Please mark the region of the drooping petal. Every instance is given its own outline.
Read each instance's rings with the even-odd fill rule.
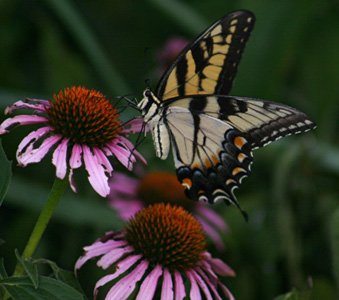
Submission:
[[[77,144],[74,144],[72,148],[71,156],[69,162],[70,167],[69,176],[69,181],[71,189],[75,192],[77,192],[77,188],[73,175],[73,170],[77,168],[81,167],[82,163],[82,149],[81,145]]]
[[[66,161],[68,144],[70,139],[64,138],[59,144],[56,149],[55,149],[53,154],[52,163],[56,168],[56,176],[61,179],[64,179],[66,175],[67,169],[67,163]]]
[[[31,99],[28,98],[24,100],[20,100],[5,108],[5,114],[9,114],[16,110],[21,109],[30,109],[39,112],[46,112],[46,109],[50,107],[50,105],[49,101],[45,100]]]
[[[207,205],[198,204],[196,208],[195,207],[196,210],[199,214],[201,216],[213,225],[218,228],[222,231],[225,232],[229,231],[229,228],[222,217],[212,209],[206,206]]]
[[[191,272],[191,276],[193,277],[200,287],[201,289],[204,293],[207,300],[213,300],[213,298],[207,285],[197,273],[193,270]]]
[[[17,160],[19,165],[24,167],[25,166],[31,163],[33,163],[40,162],[53,146],[60,141],[62,137],[59,135],[55,135],[49,137],[45,139],[41,145],[39,147],[35,149],[31,149],[31,147],[27,148],[24,152],[17,154]]]
[[[134,248],[130,246],[125,246],[127,247],[120,248],[116,248],[108,252],[104,255],[102,257],[97,263],[98,266],[104,269],[106,269],[109,267],[121,258],[122,256],[131,252],[134,251]]]
[[[19,116],[15,116],[12,118],[6,118],[2,124],[0,124],[0,135],[3,134],[7,133],[12,127],[19,125],[26,125],[31,124],[46,123],[48,120],[48,118],[40,116],[34,115],[17,115]]]
[[[213,293],[215,298],[215,300],[222,300],[222,299],[219,294],[216,287],[216,281],[212,279],[212,282],[211,280],[205,273],[201,268],[196,268],[197,271],[201,277],[208,286]]]
[[[85,164],[86,169],[89,175],[88,178],[93,188],[100,196],[105,197],[109,194],[110,189],[108,183],[108,178],[102,165],[98,163],[97,157],[94,155],[89,147],[85,145],[83,145],[83,157]]]
[[[224,276],[228,276],[233,277],[236,275],[233,269],[232,269],[226,264],[221,260],[217,258],[213,258],[208,252],[205,252],[204,255],[208,261],[212,268],[214,272],[220,275]]]
[[[96,147],[93,148],[94,154],[97,158],[99,163],[104,167],[106,173],[110,176],[112,175],[113,169],[112,165],[111,164],[105,155],[102,150]]]
[[[129,273],[128,275],[124,276],[111,288],[106,297],[107,300],[115,300],[119,299],[123,300],[126,299],[132,294],[136,287],[137,282],[140,281],[140,280],[145,273],[147,269],[149,264],[146,260],[140,262],[138,266],[136,266],[134,270]]]
[[[74,144],[73,146],[71,155],[69,163],[70,164],[70,168],[73,169],[79,168],[82,164],[81,156],[82,154],[82,149],[81,145],[77,144]]]
[[[147,162],[143,156],[138,152],[133,144],[126,138],[122,136],[120,136],[115,139],[120,143],[122,143],[125,147],[131,151],[134,156],[135,156],[140,160],[146,165],[147,165]]]
[[[149,275],[144,279],[137,296],[135,300],[152,300],[157,286],[158,280],[162,273],[162,266],[158,265],[155,266],[155,267]]]
[[[163,278],[163,282],[161,292],[161,300],[173,300],[173,282],[170,274],[167,268],[164,269]]]
[[[112,153],[120,162],[122,164],[129,170],[131,171],[132,169],[132,165],[135,161],[135,159],[131,153],[132,152],[128,150],[118,143],[116,143],[112,142],[108,144],[109,148]]]
[[[196,216],[197,220],[198,219],[202,226],[206,234],[214,243],[217,249],[220,251],[224,250],[224,244],[222,239],[218,231],[202,218],[200,216]]]
[[[232,294],[227,288],[227,287],[220,283],[219,285],[224,293],[228,298],[230,300],[235,300],[234,296]]]
[[[54,129],[46,125],[46,127],[42,127],[38,129],[35,131],[30,132],[20,143],[17,150],[17,155],[19,155],[25,148],[25,151],[31,151],[33,148],[33,144],[38,140],[48,133]]]
[[[184,285],[182,276],[179,271],[174,271],[174,275],[175,291],[174,296],[175,294],[175,300],[183,300],[185,297],[186,296],[185,285]]]
[[[127,241],[121,241],[109,240],[105,242],[98,241],[89,246],[84,247],[85,254],[83,256],[78,259],[75,265],[75,270],[79,269],[80,268],[89,260],[93,258],[104,254],[112,250],[126,245]]]
[[[135,264],[139,261],[142,256],[140,255],[132,255],[119,262],[120,263],[116,266],[117,270],[112,274],[107,275],[103,277],[99,280],[97,282],[94,289],[94,299],[96,298],[98,291],[99,288],[104,285],[108,282],[118,277]],[[108,299],[107,296],[106,299]]]
[[[143,118],[135,118],[125,123],[123,128],[122,133],[138,133],[144,131],[145,133],[147,124],[145,124]]]
[[[136,196],[139,180],[131,177],[119,172],[115,172],[113,175],[112,179],[110,181],[111,192],[124,194],[123,195],[135,197]]]
[[[191,287],[190,288],[190,299],[201,300],[201,295],[199,289],[199,288],[195,279],[192,275],[191,271],[186,271],[186,274],[190,282]]]

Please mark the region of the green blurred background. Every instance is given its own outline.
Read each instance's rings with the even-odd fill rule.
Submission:
[[[339,280],[339,148],[338,141],[339,119],[339,4],[336,0],[234,1],[209,0],[169,1],[154,0],[142,1],[89,1],[44,0],[38,1],[0,0],[0,110],[16,100],[28,97],[47,99],[61,88],[79,84],[100,90],[113,100],[115,96],[128,94],[140,98],[148,78],[154,88],[157,81],[157,55],[168,38],[178,36],[192,39],[207,26],[228,12],[243,8],[253,11],[258,20],[242,59],[232,93],[233,95],[263,98],[288,104],[307,113],[318,125],[317,131],[284,139],[256,152],[253,173],[237,192],[237,197],[250,217],[249,223],[244,222],[237,209],[220,205],[216,206],[231,228],[231,232],[224,235],[227,250],[220,254],[211,246],[210,251],[224,260],[236,271],[237,277],[224,281],[238,299],[270,299],[294,289],[307,290],[312,286],[312,299],[337,299]],[[86,179],[80,178],[80,190],[78,194],[67,192],[34,257],[45,257],[56,261],[61,267],[72,270],[75,260],[82,253],[81,249],[109,229],[119,228],[122,224],[107,207],[107,203],[92,191]],[[20,141],[33,127],[19,129],[2,138],[4,149],[13,163],[14,176],[6,199],[0,210],[0,236],[5,242],[0,248],[0,257],[5,257],[5,265],[11,271],[15,265],[14,248],[22,250],[53,181],[55,171],[48,156],[42,163],[22,169],[15,166],[15,150]],[[139,148],[149,161],[149,169],[173,170],[171,158],[165,162],[156,159],[149,136]],[[85,275],[79,276],[89,296],[96,277],[95,268],[88,268]],[[122,118],[129,118],[137,113],[131,110],[126,112]]]

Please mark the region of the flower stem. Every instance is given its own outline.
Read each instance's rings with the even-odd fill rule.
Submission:
[[[63,180],[56,178],[54,182],[50,193],[46,203],[39,217],[31,234],[27,244],[22,255],[23,258],[28,258],[32,256],[35,251],[51,217],[58,204],[61,197],[64,192],[67,185],[67,180],[63,178]],[[22,275],[24,271],[21,265],[18,263],[16,266],[14,273],[14,276]]]

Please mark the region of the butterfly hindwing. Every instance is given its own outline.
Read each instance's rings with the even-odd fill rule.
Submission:
[[[295,133],[307,131],[316,126],[304,113],[288,106],[257,99],[228,96],[196,95],[194,97],[178,99],[170,104],[166,109],[165,118],[169,133],[174,155],[178,178],[187,190],[187,195],[191,198],[214,202],[220,199],[224,199],[237,204],[233,191],[238,187],[242,179],[249,175],[252,161],[252,150],[265,145],[281,137]]]
[[[221,95],[220,96],[210,95],[204,96],[198,95],[191,98],[186,98],[178,99],[170,104],[171,106],[188,108],[194,114],[203,113],[221,120],[228,123],[240,131],[246,134],[251,142],[251,147],[255,149],[266,145],[273,141],[285,136],[308,131],[315,128],[315,123],[309,119],[307,115],[289,106],[264,100],[242,97],[227,96]]]
[[[237,11],[227,15],[212,25],[204,32],[191,44],[186,47],[180,54],[177,59],[163,76],[160,81],[156,90],[156,94],[158,98],[164,101],[177,97],[182,97],[186,95],[207,94],[228,94],[231,88],[243,50],[254,25],[255,19],[254,15],[248,11]]]
[[[169,107],[166,113],[166,121],[170,132],[170,136],[178,179],[186,189],[186,193],[190,198],[213,203],[221,200],[225,200],[238,206],[237,200],[234,195],[234,189],[238,187],[244,177],[248,176],[250,172],[250,166],[252,162],[252,156],[250,144],[241,132],[230,125],[206,114],[194,114],[188,109],[176,107]]]

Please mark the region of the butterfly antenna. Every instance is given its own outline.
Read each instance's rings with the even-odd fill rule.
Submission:
[[[139,107],[137,106],[137,102],[135,97],[134,100],[132,100],[126,96],[120,96],[116,98],[120,99],[118,100],[120,101],[122,100],[127,101],[128,105],[129,103],[129,106],[136,110],[140,111]]]

